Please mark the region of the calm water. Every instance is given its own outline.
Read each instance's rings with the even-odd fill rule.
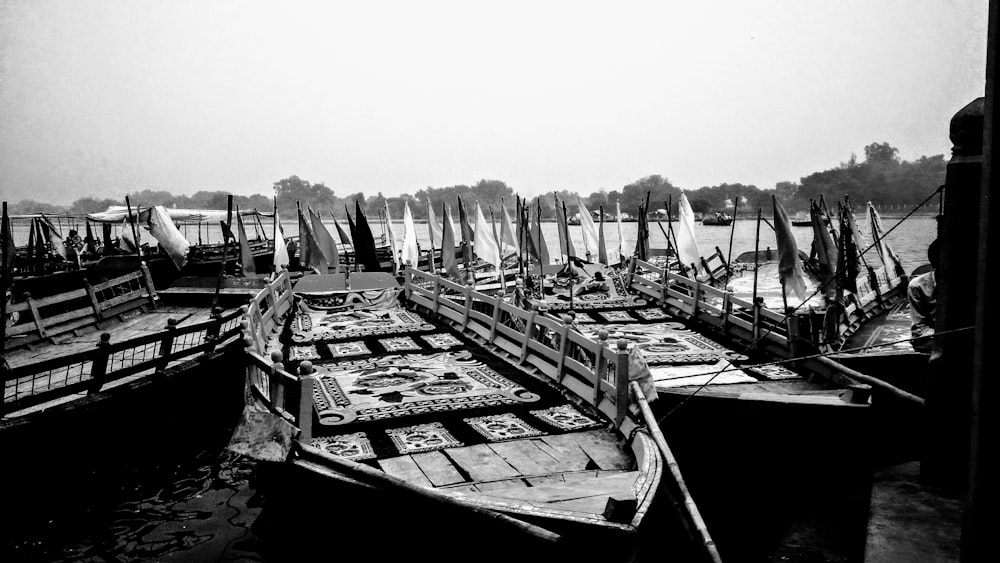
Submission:
[[[166,471],[161,467],[145,469],[137,478],[142,484],[113,501],[111,508],[85,509],[73,520],[57,515],[28,534],[5,539],[0,547],[5,561],[37,560],[42,561],[232,561],[259,560],[251,524],[260,511],[254,504],[253,462],[225,451],[203,451],[193,458],[180,460]],[[888,241],[901,257],[908,271],[925,262],[926,247],[935,236],[936,224],[934,217],[913,217],[888,236]],[[729,247],[730,227],[704,227],[696,225],[696,237],[703,252],[708,254],[717,246],[726,253]],[[756,224],[752,219],[736,221],[732,256],[753,249]],[[808,250],[812,235],[810,228],[793,228],[801,249]],[[608,223],[606,233],[610,253],[619,246],[616,224]],[[543,230],[554,256],[557,240],[555,223],[546,223]],[[761,226],[761,248],[775,247],[774,236],[767,224]],[[622,231],[628,245],[634,245],[637,224],[625,223]],[[654,222],[651,226],[652,246],[665,246],[665,239]],[[579,251],[583,251],[579,225],[569,228]],[[428,242],[426,224],[417,224],[418,238],[424,243]],[[284,227],[288,235],[296,234],[294,223],[286,220]],[[895,225],[896,219],[883,218],[887,229]],[[380,232],[377,222],[372,222],[376,237]],[[402,224],[395,224],[396,229],[402,234]]]

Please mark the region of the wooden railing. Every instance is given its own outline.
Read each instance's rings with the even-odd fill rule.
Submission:
[[[94,285],[85,282],[83,288],[35,300],[27,293],[24,301],[8,307],[8,314],[16,314],[20,317],[17,323],[7,329],[3,349],[7,350],[33,343],[89,325],[142,306],[147,303],[154,307],[157,297],[148,269],[142,264],[140,270]]]
[[[4,392],[1,408],[8,412],[29,407],[84,391],[90,394],[98,393],[106,383],[151,370],[158,372],[163,371],[170,363],[200,354],[212,353],[236,341],[241,331],[240,319],[244,316],[245,309],[241,308],[225,314],[217,308],[209,320],[178,328],[176,320],[170,319],[164,330],[144,336],[114,343],[109,333],[102,333],[95,348],[39,362],[16,367],[4,372],[3,380]]]
[[[545,316],[536,310],[526,311],[504,301],[500,295],[490,296],[477,291],[471,286],[464,286],[425,272],[406,268],[404,287],[407,301],[445,319],[461,331],[501,351],[515,363],[531,367],[594,406],[621,426],[628,410],[628,353],[623,342],[618,342],[613,350],[605,338],[593,341],[561,322]]]
[[[866,403],[873,387],[899,398],[915,403],[923,403],[922,399],[878,379],[848,368],[826,357],[804,356],[799,344],[803,341],[799,336],[801,319],[795,316],[787,317],[765,308],[759,303],[751,303],[708,285],[664,270],[643,261],[634,258],[630,260],[627,282],[629,289],[645,296],[671,313],[687,318],[732,342],[767,352],[784,359],[796,359],[796,365],[837,385],[851,390],[850,402]],[[884,278],[887,284],[862,296],[861,304],[874,295],[889,290],[899,279]],[[875,306],[870,301],[856,308],[868,315]]]
[[[285,371],[281,350],[267,351],[267,345],[274,333],[281,330],[286,316],[294,305],[293,294],[289,275],[286,271],[260,291],[249,303],[242,322],[243,341],[247,351],[247,376],[251,392],[261,404],[300,429],[299,440],[308,440],[312,435],[313,407],[312,391],[314,381],[312,364],[307,361],[300,362],[298,376]]]

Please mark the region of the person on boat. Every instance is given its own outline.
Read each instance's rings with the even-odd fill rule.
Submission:
[[[936,271],[939,261],[939,245],[936,238],[928,247],[927,255],[931,267],[930,271],[915,277],[908,283],[907,294],[910,308],[912,345],[915,351],[928,353],[932,352],[932,337],[935,331],[936,295]]]

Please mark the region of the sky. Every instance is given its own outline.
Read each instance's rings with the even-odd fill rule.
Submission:
[[[987,2],[958,0],[775,0],[615,2],[334,1],[172,0],[0,0],[0,196],[12,202],[27,198],[62,205],[84,196],[117,197],[142,188],[189,194],[202,189],[271,195],[273,182],[292,175],[331,187],[338,196],[356,192],[391,195],[488,179],[502,180],[524,196],[565,188],[583,193],[616,189],[655,173],[684,189],[738,182],[765,189],[840,164],[872,142],[890,142],[904,159],[949,153],[948,124],[953,114],[984,92]]]

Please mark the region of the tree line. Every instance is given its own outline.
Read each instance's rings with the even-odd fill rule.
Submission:
[[[748,212],[761,208],[770,216],[772,194],[776,196],[790,213],[807,212],[810,201],[823,196],[830,202],[842,200],[846,195],[858,206],[869,200],[878,205],[899,205],[906,209],[917,205],[944,183],[946,162],[943,155],[923,156],[913,161],[901,161],[896,148],[884,142],[864,146],[864,160],[860,161],[854,154],[836,167],[804,176],[797,182],[780,182],[772,189],[761,189],[751,184],[729,183],[683,190],[696,213],[731,212],[735,202],[739,201],[740,211]],[[502,205],[513,210],[516,191],[501,180],[483,179],[473,184],[426,188],[399,196],[369,195],[359,192],[337,195],[332,188],[291,175],[272,184],[282,217],[294,217],[296,202],[311,207],[327,217],[331,213],[342,219],[348,208],[353,214],[356,202],[372,216],[387,206],[394,221],[402,218],[404,205],[408,203],[415,219],[427,219],[427,202],[434,206],[435,215],[440,219],[444,202],[450,204],[456,220],[458,197],[472,205],[479,201],[486,214],[491,209],[498,213]],[[587,195],[566,189],[553,190],[528,199],[529,205],[541,207],[543,219],[555,218],[555,195],[565,204],[569,216],[578,214],[578,197],[593,214],[602,208],[613,217],[617,201],[625,213],[634,214],[643,198],[650,197],[650,211],[662,210],[672,201],[671,212],[675,215],[681,190],[662,175],[653,174],[617,189],[599,189]],[[199,191],[192,195],[175,195],[165,191],[143,190],[128,194],[133,205],[205,209],[225,209],[229,193],[222,191]],[[11,205],[11,213],[17,214],[38,212],[83,214],[106,210],[110,205],[124,205],[124,200],[83,197],[66,208],[26,199]],[[243,209],[271,210],[274,200],[269,196],[255,194],[250,196],[234,196],[234,204]]]

